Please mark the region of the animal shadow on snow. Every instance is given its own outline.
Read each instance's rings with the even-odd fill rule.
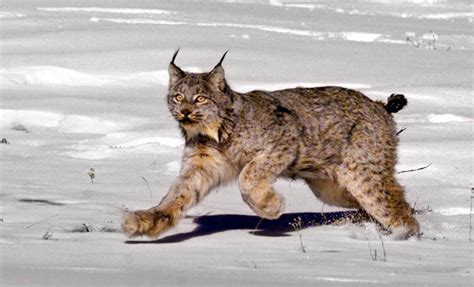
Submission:
[[[129,240],[125,243],[132,244],[147,244],[178,243],[193,238],[231,230],[250,230],[250,234],[261,236],[270,236],[275,237],[290,236],[289,232],[293,232],[310,227],[333,224],[336,222],[360,222],[364,217],[365,213],[358,211],[341,211],[337,212],[317,213],[289,213],[281,215],[277,220],[270,220],[262,219],[257,216],[233,214],[207,215],[196,217],[192,220],[197,225],[195,229],[189,232],[174,234],[155,240]]]

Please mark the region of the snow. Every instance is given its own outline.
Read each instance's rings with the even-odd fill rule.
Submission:
[[[256,0],[202,2],[198,1],[116,1],[4,0],[0,9],[0,137],[8,140],[9,144],[0,144],[0,286],[98,286],[121,285],[206,286],[372,286],[471,286],[474,279],[472,244],[469,240],[473,176],[473,103],[472,78],[474,42],[472,4],[468,0],[364,1],[327,1],[318,3]],[[178,226],[155,241],[140,237],[130,241],[120,232],[120,221],[125,207],[133,210],[151,207],[159,202],[179,172],[184,141],[166,106],[167,67],[173,52],[180,47],[176,63],[186,71],[201,72],[211,69],[226,50],[230,50],[223,64],[229,84],[238,91],[257,89],[271,90],[303,86],[337,85],[359,90],[375,100],[386,100],[391,93],[404,93],[410,104],[394,116],[399,129],[406,128],[400,135],[398,172],[429,166],[422,170],[397,174],[409,201],[415,208],[423,233],[423,238],[400,241],[394,236],[380,235],[375,224],[327,223],[327,217],[336,221],[352,211],[322,205],[302,182],[278,180],[274,187],[286,197],[286,212],[280,220],[261,222],[243,202],[235,184],[220,188],[191,210]],[[436,36],[436,49],[417,48],[405,39],[432,33]],[[295,230],[288,224],[299,217],[303,223],[302,230]],[[88,173],[92,167],[95,171],[95,183],[91,183]],[[300,235],[306,251],[302,253]]]
[[[24,17],[24,15],[20,13],[16,13],[10,12],[0,11],[0,19],[3,18],[15,18]]]
[[[3,82],[7,82],[9,81],[18,85],[22,84],[25,85],[41,85],[39,84],[48,85],[82,85],[99,86],[104,84],[104,81],[95,77],[76,71],[59,67],[49,66],[30,66],[28,67],[20,67],[11,69],[7,69],[0,71],[0,76]]]
[[[452,207],[450,208],[443,208],[436,211],[437,212],[441,214],[446,216],[465,215],[469,215],[471,211],[469,208],[459,207]]]
[[[53,66],[26,66],[0,70],[0,82],[3,85],[41,85],[64,86],[101,86],[110,85],[114,86],[121,85],[139,84],[148,85],[156,85],[158,84],[166,86],[169,80],[167,70],[144,71],[133,73],[100,74],[89,73]],[[201,72],[201,69],[197,67],[184,67],[187,71]]]
[[[35,127],[56,127],[59,125],[59,121],[63,119],[63,116],[57,113],[28,110],[0,109],[1,120],[0,124],[2,128],[12,128],[16,125],[20,124],[24,126]]]
[[[172,14],[176,14],[176,12],[169,11],[158,9],[146,9],[114,8],[92,7],[38,7],[37,9],[41,11],[56,12],[78,12],[101,13],[124,14],[151,14],[159,15],[166,14],[164,15]]]
[[[103,21],[115,23],[128,24],[144,24],[165,25],[184,25],[188,23],[186,22],[179,21],[157,20],[139,18],[129,19],[119,18],[91,17],[90,20],[92,22],[98,22]]]
[[[451,114],[429,114],[428,117],[428,121],[434,123],[439,123],[458,122],[470,122],[474,121],[470,118],[468,118]]]
[[[447,13],[429,14],[420,16],[421,18],[430,19],[446,19],[461,18],[465,18],[470,19],[474,18],[474,12],[466,12],[462,13]]]
[[[309,83],[300,82],[286,83],[274,83],[270,84],[266,83],[258,83],[249,84],[236,82],[234,86],[240,91],[246,92],[254,90],[271,90],[269,91],[275,90],[292,88],[297,87],[306,87],[329,86],[342,86],[347,88],[356,89],[367,89],[372,86],[366,84],[360,83],[345,83],[331,82],[323,83],[319,82]]]

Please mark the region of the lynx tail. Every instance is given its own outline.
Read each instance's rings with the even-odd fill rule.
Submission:
[[[407,100],[404,95],[400,94],[392,94],[388,99],[388,101],[386,105],[384,106],[388,113],[396,113],[404,108],[407,104],[408,103]]]

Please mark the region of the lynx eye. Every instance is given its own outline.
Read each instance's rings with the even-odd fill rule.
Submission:
[[[196,103],[201,104],[205,103],[207,102],[207,98],[201,95],[197,95],[199,96],[196,96],[195,101]]]
[[[184,99],[184,95],[180,94],[176,95],[175,95],[173,99],[174,99],[175,102],[179,103],[183,101]]]

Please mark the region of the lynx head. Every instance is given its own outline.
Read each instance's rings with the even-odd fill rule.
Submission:
[[[193,73],[185,72],[175,65],[174,61],[179,50],[179,48],[173,56],[172,60],[169,65],[169,76],[168,107],[172,115],[179,123],[184,135],[188,141],[195,137],[200,135],[209,137],[219,143],[228,137],[231,118],[230,117],[230,112],[232,108],[232,95],[229,88],[226,83],[224,70],[221,65],[224,58],[227,52],[223,55],[220,61],[210,72],[204,73]]]

